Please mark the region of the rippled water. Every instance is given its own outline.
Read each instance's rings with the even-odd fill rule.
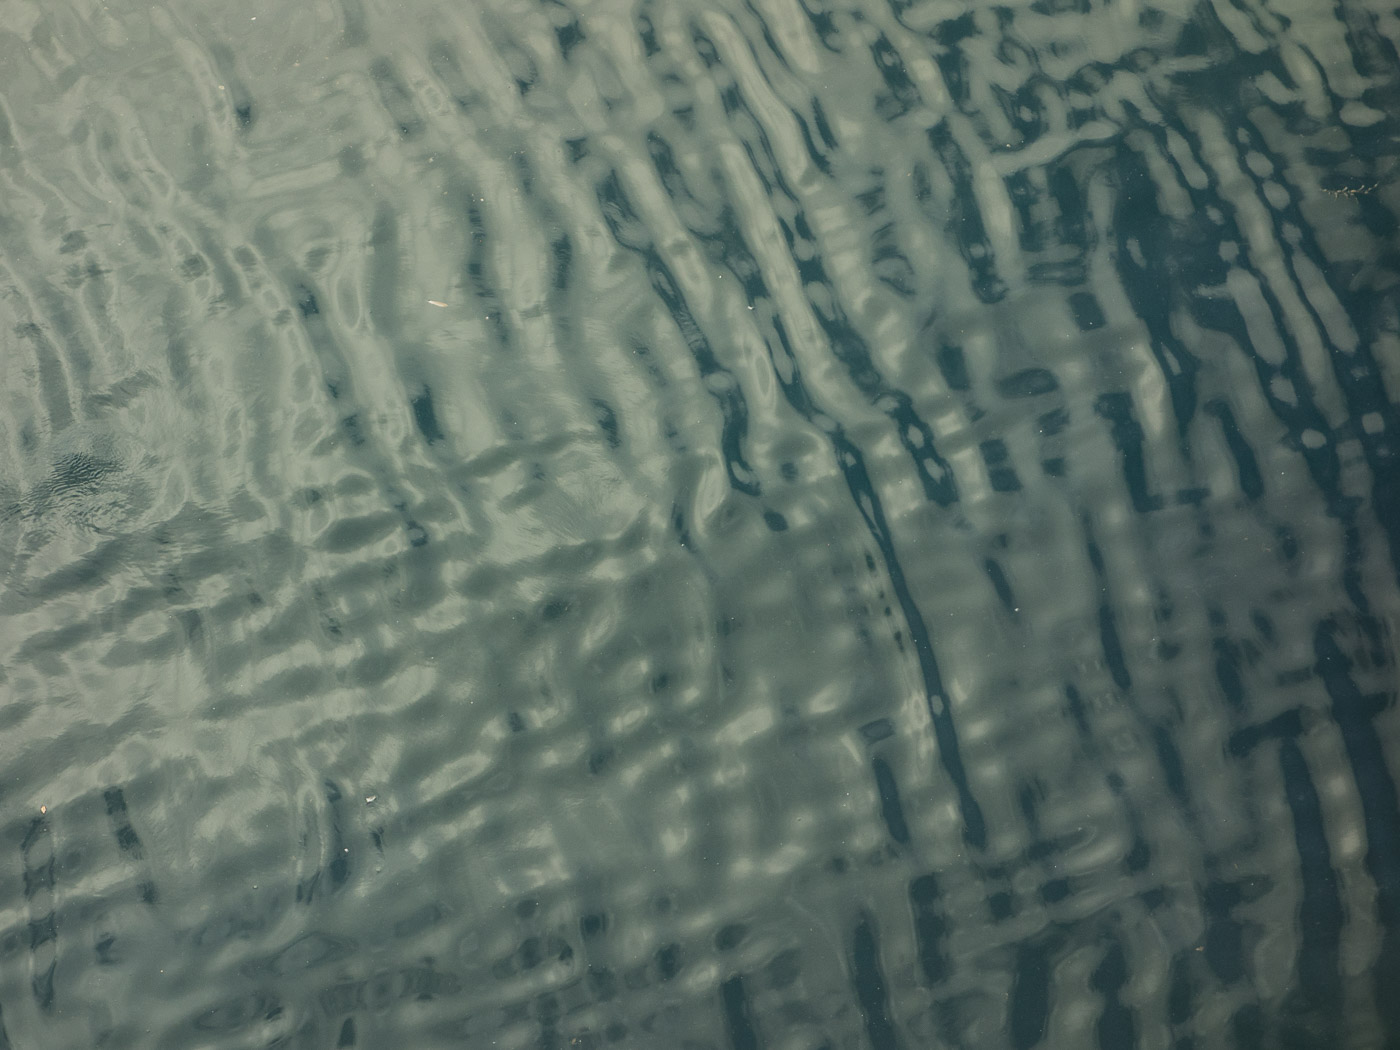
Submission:
[[[766,0],[186,3],[0,2],[0,1048],[499,1047],[765,1048],[1379,1047],[1400,1045],[1400,756],[1394,657],[1400,551],[1397,12],[1379,0],[920,2]]]

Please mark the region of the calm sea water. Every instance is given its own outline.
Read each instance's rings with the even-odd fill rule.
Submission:
[[[1400,731],[1394,654],[1400,599],[1399,17],[1382,0],[1049,0],[1004,4],[949,0],[316,0],[310,3],[0,0],[0,1048],[19,1050],[303,1048],[872,1048],[1378,1048],[1400,1046]]]

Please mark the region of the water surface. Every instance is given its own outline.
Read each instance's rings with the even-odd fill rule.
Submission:
[[[0,1048],[486,1047],[773,1048],[1379,1048],[1400,1043],[1400,827],[1394,630],[1400,606],[1397,17],[1378,0],[964,3],[767,0],[186,3],[0,2]]]

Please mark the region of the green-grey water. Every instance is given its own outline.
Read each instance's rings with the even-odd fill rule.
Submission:
[[[933,0],[470,0],[184,3],[0,0],[0,1050],[311,1048],[1151,1048],[1382,1048],[1400,1045],[1400,733],[1394,657],[1400,581],[1397,12],[1378,0],[1042,0],[1012,4]]]

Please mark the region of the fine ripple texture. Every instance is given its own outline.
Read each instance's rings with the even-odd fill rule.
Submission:
[[[1400,1045],[1400,819],[1394,634],[1400,609],[1399,309],[1400,20],[1381,0],[1040,0],[1003,4],[926,0],[405,0],[151,4],[0,1],[0,1048],[969,1048],[1379,1048]]]

